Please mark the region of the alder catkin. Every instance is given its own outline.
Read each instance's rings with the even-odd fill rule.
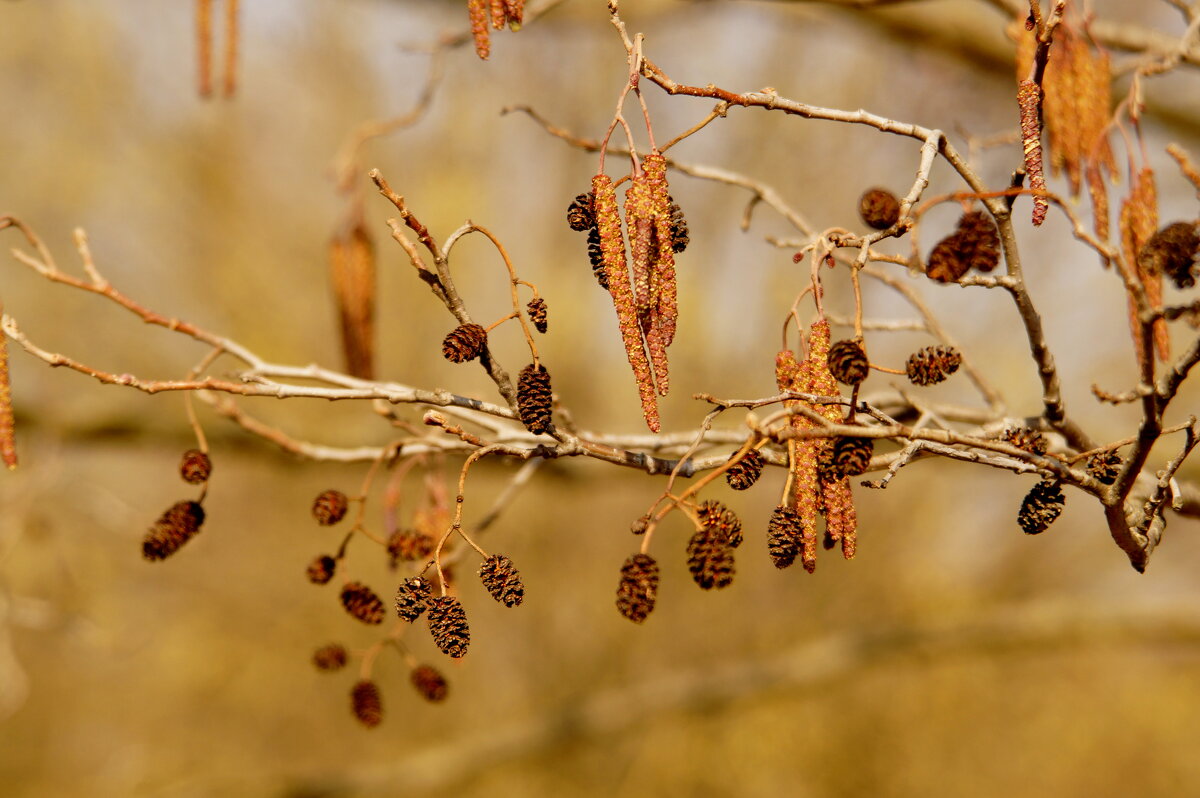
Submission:
[[[207,481],[210,477],[212,466],[211,460],[207,454],[197,449],[192,449],[185,452],[181,458],[180,469],[181,479],[190,484],[201,484]]]
[[[552,418],[552,393],[550,376],[543,364],[529,364],[520,372],[517,389],[517,401],[520,420],[531,433],[540,434],[549,432],[553,429]]]
[[[478,574],[484,586],[496,601],[508,607],[515,607],[522,603],[524,595],[524,587],[518,571],[509,557],[502,555],[491,555],[482,563]]]
[[[336,524],[344,518],[348,508],[348,500],[345,494],[340,491],[331,489],[325,491],[318,495],[314,501],[312,512],[318,523],[323,526],[328,526]]]
[[[654,558],[644,553],[639,553],[629,557],[622,566],[620,580],[617,592],[616,606],[622,616],[636,623],[642,624],[655,607],[657,590],[660,576],[658,565]]]
[[[359,582],[349,582],[343,588],[340,596],[343,606],[348,613],[364,623],[373,625],[382,623],[385,613],[383,602],[377,594],[367,586]]]
[[[461,603],[455,596],[437,596],[429,599],[427,616],[430,631],[436,646],[445,654],[456,659],[465,656],[470,642],[470,633],[465,611]]]
[[[479,59],[486,60],[490,57],[490,32],[488,26],[488,7],[485,0],[468,0],[468,10],[470,27],[474,41],[475,50]]]
[[[368,728],[374,728],[382,722],[382,704],[380,692],[377,685],[373,681],[364,679],[357,682],[353,687],[351,693],[351,700],[352,712],[359,722]]]

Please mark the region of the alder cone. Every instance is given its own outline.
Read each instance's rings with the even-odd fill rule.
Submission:
[[[313,560],[307,568],[306,574],[309,581],[315,584],[325,584],[329,582],[335,574],[337,561],[332,556],[326,555],[320,555]]]
[[[520,372],[517,390],[517,399],[519,415],[523,424],[531,433],[538,434],[546,433],[552,430],[552,393],[549,373],[542,364],[529,364]]]
[[[609,284],[606,266],[604,262],[600,236],[598,228],[592,227],[588,235],[588,256],[595,277],[600,286],[605,290],[609,290]]]
[[[483,584],[494,599],[508,607],[515,607],[522,603],[524,595],[524,587],[518,571],[509,557],[502,555],[490,555],[482,564],[479,571],[479,576]]]
[[[731,548],[738,548],[743,541],[742,524],[734,512],[720,502],[713,500],[704,502],[698,509],[697,513],[703,525],[712,530]]]
[[[367,586],[358,582],[349,582],[343,588],[341,595],[341,601],[346,611],[351,615],[364,623],[373,625],[382,623],[385,613],[383,602],[377,594]]]
[[[144,537],[142,547],[143,557],[150,562],[164,559],[177,551],[198,532],[205,519],[205,513],[201,505],[194,501],[181,501],[174,504],[159,517]]]
[[[464,608],[456,597],[448,596],[440,596],[428,599],[428,623],[435,644],[445,654],[456,659],[465,656],[470,642],[470,633]]]
[[[689,228],[681,207],[669,195],[670,209],[671,248],[677,254],[685,251],[690,242]]]
[[[411,681],[418,693],[426,700],[433,703],[444,702],[448,692],[448,684],[440,672],[431,666],[427,665],[420,665],[411,672]]]
[[[547,305],[543,297],[536,297],[527,304],[527,311],[530,318],[539,333],[544,334],[548,331]]]
[[[859,206],[859,213],[865,223],[876,230],[885,230],[896,224],[900,216],[900,200],[891,192],[882,188],[873,188],[868,190],[860,197]]]
[[[968,267],[985,273],[993,271],[999,264],[1000,256],[1000,242],[999,233],[994,221],[989,214],[981,211],[973,211],[963,214],[958,223],[962,256]]]
[[[636,623],[642,624],[655,607],[657,590],[660,576],[658,565],[654,558],[644,553],[639,553],[628,557],[621,569],[621,576],[617,592],[616,606],[622,616]]]
[[[1048,442],[1044,435],[1037,430],[1021,427],[1005,429],[1002,439],[1015,447],[1036,455],[1044,455],[1048,447]]]
[[[1095,479],[1105,485],[1111,485],[1115,483],[1120,474],[1124,461],[1122,457],[1114,451],[1096,453],[1088,458],[1086,465],[1087,472]]]
[[[395,600],[395,604],[398,616],[405,621],[414,622],[427,608],[431,591],[430,586],[422,577],[414,577],[405,580],[398,588]]]
[[[925,386],[940,383],[956,371],[961,363],[961,355],[954,347],[938,345],[924,348],[910,356],[906,365],[906,373],[909,380],[916,385]]]
[[[687,546],[688,567],[694,581],[703,589],[723,588],[731,584],[734,576],[734,561],[733,550],[720,531],[712,527],[705,526],[693,534]]]
[[[312,512],[318,523],[323,526],[328,526],[336,524],[344,518],[348,508],[348,500],[345,494],[337,490],[326,490],[317,496],[313,505]]]
[[[1018,514],[1018,524],[1025,533],[1031,535],[1044,532],[1048,527],[1061,513],[1065,501],[1059,481],[1054,480],[1044,480],[1035,486],[1024,499]]]
[[[337,671],[346,665],[348,657],[346,648],[339,644],[328,644],[315,650],[312,660],[315,667],[322,671]]]
[[[445,337],[442,346],[443,357],[447,360],[454,363],[463,363],[479,357],[482,352],[487,340],[487,332],[482,326],[474,323],[469,323],[458,326]]]
[[[747,490],[755,484],[761,475],[764,465],[764,461],[760,452],[752,448],[744,457],[729,468],[725,473],[726,481],[732,489],[740,491]]]
[[[569,206],[567,212],[567,220],[571,229],[578,232],[582,232],[597,225],[593,206],[594,200],[594,194],[589,191],[576,196]]]
[[[190,484],[202,484],[209,479],[213,465],[208,455],[198,449],[192,449],[185,452],[181,459],[180,470],[181,479]]]
[[[351,693],[352,712],[359,722],[368,728],[374,728],[380,724],[383,716],[381,696],[378,687],[372,680],[360,680],[353,687]]]
[[[393,566],[400,561],[410,561],[423,560],[432,554],[436,546],[435,538],[427,534],[413,530],[397,530],[388,538],[387,549]]]
[[[793,508],[781,505],[776,507],[768,524],[768,552],[775,566],[780,569],[791,567],[802,548],[802,518]]]
[[[856,476],[863,473],[867,470],[873,451],[873,439],[861,437],[841,437],[836,439],[832,446],[830,458],[828,475],[836,479],[841,477]]]
[[[927,262],[926,275],[933,280],[941,282],[956,282],[966,274],[970,267],[968,259],[964,257],[962,233],[955,233],[941,240],[931,252]]]
[[[829,369],[836,380],[846,385],[855,386],[864,381],[869,372],[869,362],[863,349],[857,341],[851,340],[843,340],[833,344],[829,351],[827,360]]]
[[[1176,222],[1157,231],[1138,252],[1137,259],[1140,270],[1152,275],[1165,273],[1180,290],[1195,286],[1197,272],[1200,268],[1197,259],[1200,254],[1200,230],[1195,222]]]

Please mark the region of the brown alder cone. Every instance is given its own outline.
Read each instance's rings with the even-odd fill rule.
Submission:
[[[333,525],[343,520],[348,508],[348,499],[343,492],[331,488],[319,494],[314,501],[312,512],[318,523],[323,526]]]
[[[471,31],[474,41],[475,50],[479,59],[486,60],[490,57],[490,32],[488,26],[488,8],[484,0],[468,0],[467,4]]]
[[[180,470],[181,479],[190,484],[202,484],[210,478],[212,466],[211,459],[203,451],[192,449],[185,452],[181,459]]]
[[[306,575],[310,582],[317,584],[325,584],[329,582],[335,574],[337,566],[337,561],[334,557],[327,555],[319,555],[307,566]]]
[[[654,558],[646,554],[640,553],[629,557],[621,568],[621,576],[617,592],[616,606],[621,615],[636,623],[643,623],[650,613],[654,610],[660,575],[658,566]]]
[[[509,557],[497,554],[489,556],[482,564],[478,573],[482,583],[494,600],[510,608],[520,605],[524,597],[524,587],[519,572]]]
[[[735,570],[733,548],[718,528],[705,526],[694,532],[687,545],[688,568],[696,584],[705,590],[725,588],[732,583]]]
[[[450,596],[440,596],[428,599],[427,621],[435,643],[442,652],[456,659],[465,656],[470,642],[470,633],[465,611],[458,598]]]
[[[17,467],[17,455],[15,447],[15,429],[8,361],[7,335],[0,331],[0,457],[10,471]],[[4,309],[0,305],[0,313]]]
[[[954,347],[939,345],[922,348],[909,357],[906,364],[906,373],[909,380],[920,387],[942,382],[955,372],[961,364],[961,355]]]
[[[764,461],[760,452],[755,449],[751,449],[744,455],[742,459],[735,463],[726,471],[725,476],[727,482],[732,489],[740,491],[747,490],[755,484],[761,475],[764,465]]]
[[[1041,103],[1041,88],[1031,79],[1026,79],[1019,82],[1017,97],[1020,113],[1020,123],[1026,173],[1028,175],[1030,188],[1036,191],[1045,191],[1046,187],[1042,160],[1041,127],[1039,116],[1039,110]],[[1032,222],[1034,226],[1038,226],[1044,221],[1048,208],[1048,201],[1043,197],[1035,196]]]
[[[313,655],[313,664],[318,670],[327,671],[337,671],[346,665],[348,656],[346,648],[339,644],[328,644],[316,650]]]
[[[776,568],[783,569],[791,566],[800,552],[802,541],[802,524],[799,515],[790,507],[781,505],[776,507],[768,524],[768,552]]]
[[[594,206],[608,286],[613,300],[626,353],[633,371],[641,400],[643,415],[649,429],[654,432],[660,431],[656,392],[640,329],[636,304],[627,269],[625,248],[615,191],[608,175],[600,174],[593,177]]]
[[[197,534],[205,519],[205,512],[198,502],[186,500],[177,502],[165,511],[150,529],[143,540],[142,549],[144,558],[150,561],[162,560],[174,553]]]
[[[418,665],[411,673],[411,681],[418,693],[429,702],[436,703],[445,700],[448,692],[448,685],[443,675],[436,669],[428,665]]]
[[[374,728],[382,722],[382,705],[380,692],[377,685],[373,681],[367,680],[361,680],[353,686],[351,695],[353,715],[367,728]]]
[[[709,500],[700,505],[697,509],[697,515],[705,527],[713,531],[728,545],[732,548],[738,548],[743,541],[742,523],[735,513],[719,501]]]
[[[419,576],[404,580],[398,588],[395,600],[395,607],[400,618],[411,623],[415,621],[427,608],[431,592],[430,584]]]
[[[385,613],[383,602],[376,593],[367,586],[359,582],[349,582],[343,588],[340,596],[344,609],[351,615],[364,623],[373,625],[382,623]]]
[[[1162,273],[1150,274],[1137,256],[1141,249],[1154,236],[1158,223],[1155,179],[1153,170],[1148,167],[1141,170],[1131,183],[1129,195],[1122,204],[1119,219],[1123,255],[1126,261],[1135,272],[1143,286],[1151,309],[1162,308]],[[1158,356],[1163,362],[1169,358],[1169,335],[1166,320],[1160,317],[1153,324],[1153,337]],[[1129,316],[1134,345],[1140,361],[1143,356],[1140,344],[1140,323],[1135,303],[1130,296],[1129,303]],[[1153,353],[1144,354],[1153,357]]]
[[[364,379],[373,379],[376,290],[376,269],[374,245],[364,225],[360,222],[351,228],[336,235],[330,243],[329,256],[332,283],[340,321],[342,349],[347,371],[352,376]]]

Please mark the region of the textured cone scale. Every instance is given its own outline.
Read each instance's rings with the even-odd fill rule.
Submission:
[[[681,207],[670,197],[671,248],[677,254],[685,251],[690,242],[690,237],[688,225]]]
[[[790,567],[800,553],[802,544],[801,516],[789,506],[776,506],[768,525],[768,552],[775,566],[780,569]]]
[[[520,419],[526,428],[535,435],[552,431],[552,393],[549,373],[542,364],[530,364],[520,371],[517,389],[517,400]]]
[[[830,466],[830,475],[835,477],[858,476],[867,470],[873,451],[873,440],[869,438],[851,437],[842,437],[835,440],[832,447]]]
[[[351,693],[352,712],[359,722],[370,729],[380,725],[383,716],[381,696],[377,685],[369,680],[361,680],[353,686]]]
[[[897,197],[888,190],[880,188],[871,188],[861,196],[859,203],[859,213],[864,222],[876,230],[885,230],[896,224],[900,216],[900,203]]]
[[[337,490],[327,490],[318,495],[314,501],[312,512],[318,523],[323,526],[335,525],[344,518],[348,507],[348,500],[345,494]]]
[[[703,503],[697,510],[697,514],[704,526],[712,530],[731,548],[738,548],[743,541],[742,525],[736,514],[720,502],[711,500]]]
[[[926,268],[926,274],[929,278],[941,282],[955,282],[965,275],[971,266],[964,254],[964,240],[961,233],[955,233],[939,241],[930,253]]]
[[[961,363],[961,356],[955,348],[946,346],[933,346],[922,349],[910,356],[906,365],[906,373],[909,380],[917,385],[924,386],[940,383],[956,371]]]
[[[428,558],[433,552],[437,542],[432,536],[413,530],[398,530],[389,537],[387,549],[392,562],[422,560]]]
[[[1124,463],[1123,458],[1115,451],[1100,452],[1089,457],[1086,464],[1087,472],[1095,479],[1103,484],[1108,485],[1114,484],[1119,476]]]
[[[419,576],[405,580],[398,588],[395,600],[396,612],[400,618],[411,623],[415,621],[427,608],[431,592],[429,584]]]
[[[479,576],[483,584],[494,599],[508,607],[515,607],[522,603],[524,595],[524,588],[520,576],[511,559],[503,555],[491,555],[483,563],[479,571]]]
[[[734,574],[734,560],[733,549],[716,528],[704,527],[693,534],[687,546],[688,562],[688,569],[697,585],[706,590],[726,587],[732,582]]]
[[[843,340],[832,345],[828,355],[828,367],[835,379],[844,384],[854,386],[859,384],[867,377],[869,370],[869,363],[866,355],[860,344],[853,340]]]
[[[588,254],[594,275],[601,287],[607,291],[609,287],[608,277],[603,255],[598,228],[592,227],[588,235]]]
[[[346,611],[351,615],[364,623],[373,625],[382,623],[385,615],[385,609],[382,601],[378,595],[366,585],[358,582],[350,582],[345,585],[341,593],[341,601]]]
[[[151,528],[143,540],[142,550],[144,558],[150,561],[162,560],[173,554],[198,532],[205,519],[205,513],[201,505],[194,501],[179,501],[164,512]]]
[[[963,214],[958,223],[958,232],[961,249],[961,256],[968,268],[987,273],[993,271],[1000,263],[1000,239],[998,230],[992,218],[986,212],[974,211]]]
[[[332,556],[326,555],[320,555],[313,560],[307,567],[306,574],[309,581],[315,584],[325,584],[329,582],[335,574],[337,562]]]
[[[462,658],[466,653],[471,639],[465,611],[459,600],[451,596],[440,596],[428,599],[428,623],[435,644],[444,653],[453,658]]]
[[[443,357],[447,360],[454,363],[463,363],[479,357],[482,352],[487,340],[487,333],[481,325],[469,323],[458,326],[448,334],[443,341],[442,348]]]
[[[1035,486],[1023,500],[1018,516],[1018,524],[1026,534],[1038,534],[1044,531],[1061,513],[1065,500],[1059,482],[1052,480],[1044,480]]]
[[[345,647],[339,644],[329,644],[317,649],[313,655],[313,664],[318,670],[327,671],[337,671],[346,665],[348,657]]]
[[[749,489],[757,482],[763,470],[764,462],[762,455],[758,450],[751,449],[743,458],[728,469],[725,474],[726,481],[732,489],[741,491]]]
[[[1166,274],[1180,290],[1195,286],[1197,273],[1200,273],[1200,264],[1196,261],[1200,253],[1200,230],[1195,222],[1176,222],[1159,230],[1142,246],[1137,257],[1139,269],[1151,275]]]
[[[567,212],[567,220],[571,229],[578,232],[582,232],[594,227],[596,223],[593,205],[594,196],[592,192],[585,192],[576,196],[569,206]]]
[[[413,685],[419,694],[426,700],[433,703],[444,702],[448,692],[448,685],[442,674],[432,666],[426,665],[421,665],[413,669],[410,679]]]
[[[628,558],[621,568],[621,576],[617,592],[616,606],[621,615],[636,623],[643,623],[655,606],[659,577],[659,567],[653,557],[640,552]]]
[[[182,479],[189,484],[202,484],[209,479],[212,468],[211,461],[207,454],[195,449],[186,451],[181,459],[180,472]]]
[[[527,304],[527,311],[530,318],[538,332],[542,334],[546,333],[548,329],[547,305],[544,299],[540,297],[536,297]]]
[[[1019,427],[1006,429],[1003,434],[1002,439],[1015,447],[1036,455],[1043,455],[1047,452],[1048,442],[1044,435],[1037,431],[1027,428]]]

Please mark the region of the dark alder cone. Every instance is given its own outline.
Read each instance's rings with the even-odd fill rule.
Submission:
[[[791,566],[802,549],[802,523],[800,515],[792,508],[780,505],[776,507],[768,524],[768,549],[770,557],[777,568],[783,569]]]
[[[328,644],[315,650],[312,661],[317,669],[323,671],[337,671],[347,664],[347,652],[344,646],[337,644]]]
[[[940,345],[923,348],[909,357],[906,366],[907,378],[916,385],[925,386],[942,382],[957,370],[961,362],[961,355],[955,348]]]
[[[382,705],[380,693],[377,685],[369,680],[361,680],[354,685],[351,692],[352,706],[352,712],[359,722],[370,729],[379,725],[382,720]]]
[[[719,537],[731,548],[737,548],[743,541],[742,525],[736,514],[720,502],[713,500],[702,503],[696,512],[704,526],[716,532]]]
[[[650,520],[649,516],[644,515],[636,519],[631,525],[630,533],[637,535],[641,535],[645,534],[649,526]]]
[[[336,524],[344,518],[348,507],[348,500],[344,493],[337,490],[327,490],[318,495],[314,501],[312,511],[314,516],[320,525],[327,526]]]
[[[212,465],[209,456],[200,450],[192,449],[184,453],[180,466],[180,473],[183,480],[191,484],[201,484],[207,481],[211,475]]]
[[[1150,274],[1166,274],[1179,289],[1189,288],[1195,284],[1197,271],[1200,267],[1196,260],[1200,253],[1200,231],[1195,222],[1176,222],[1157,231],[1140,250],[1137,256],[1138,264],[1142,270]]]
[[[888,190],[880,188],[871,188],[861,196],[859,204],[859,211],[863,221],[871,227],[878,230],[884,230],[891,227],[899,220],[900,212],[900,203],[898,198]]]
[[[421,665],[413,669],[411,676],[412,683],[417,691],[425,700],[435,703],[445,700],[448,692],[448,685],[441,673],[431,666],[427,665]]]
[[[205,519],[205,513],[201,505],[194,501],[179,501],[167,509],[153,525],[143,539],[142,549],[144,558],[150,561],[162,560],[173,554],[198,532]]]
[[[681,253],[685,251],[690,242],[689,229],[681,207],[671,197],[667,197],[670,203],[671,225],[672,248],[675,253]]]
[[[935,245],[928,258],[926,269],[926,274],[929,278],[941,282],[956,282],[966,274],[970,267],[968,253],[964,252],[964,239],[962,233],[958,232],[943,239]]]
[[[621,577],[617,592],[616,606],[621,615],[636,623],[642,624],[655,607],[657,590],[659,582],[659,567],[653,557],[643,553],[630,556],[621,567]]]
[[[733,549],[718,530],[707,526],[693,533],[687,547],[688,567],[694,581],[703,589],[723,588],[731,584],[734,574],[734,562]]]
[[[412,561],[426,559],[432,554],[436,545],[435,539],[430,535],[413,530],[398,530],[389,537],[387,548],[393,566],[400,561]]]
[[[357,582],[349,582],[343,588],[341,595],[341,602],[348,613],[364,623],[373,625],[382,623],[385,615],[385,609],[382,601],[376,593],[364,584]]]
[[[469,628],[464,608],[456,597],[448,596],[438,596],[428,600],[428,617],[429,627],[435,644],[444,653],[453,658],[462,658],[467,652],[470,639]]]
[[[544,334],[548,331],[547,305],[543,297],[536,297],[527,304],[527,312],[535,327],[539,333]]]
[[[572,230],[582,232],[595,226],[596,222],[593,205],[594,196],[592,192],[586,192],[576,196],[569,206],[567,213],[567,221]]]
[[[1044,531],[1061,513],[1065,499],[1062,493],[1060,483],[1053,480],[1044,480],[1035,486],[1023,500],[1018,516],[1018,524],[1026,534],[1038,534]]]
[[[962,257],[968,268],[987,273],[992,271],[999,265],[1000,255],[1000,241],[998,229],[990,215],[981,211],[972,211],[964,214],[959,220],[958,231],[962,248]]]
[[[592,227],[588,235],[588,256],[594,275],[601,287],[607,291],[609,286],[606,267],[604,263],[599,232],[596,227]]]
[[[867,377],[869,370],[869,362],[865,353],[860,344],[854,340],[843,340],[833,344],[829,351],[827,359],[829,369],[835,379],[844,384],[852,386],[858,385]]]
[[[405,621],[413,622],[426,610],[431,591],[428,583],[422,577],[415,577],[404,580],[398,588],[395,603],[398,616]]]
[[[482,352],[487,340],[486,330],[480,325],[471,323],[458,326],[447,335],[443,341],[442,350],[444,358],[453,363],[463,363],[477,358]]]
[[[524,589],[520,576],[511,559],[503,555],[490,555],[482,564],[479,571],[479,576],[483,584],[494,599],[508,607],[514,607],[523,603]]]
[[[860,475],[867,470],[873,450],[873,439],[861,437],[840,437],[835,440],[832,446],[829,467],[829,477],[837,478]]]
[[[521,421],[531,433],[538,434],[549,432],[553,428],[551,423],[552,393],[549,373],[543,365],[528,364],[520,373],[518,381],[517,394],[518,409]]]
[[[1105,485],[1113,485],[1120,474],[1124,462],[1122,457],[1115,450],[1107,452],[1100,452],[1090,456],[1086,463],[1086,469],[1090,476]]]
[[[308,580],[315,584],[326,584],[331,580],[336,570],[336,560],[332,556],[326,555],[317,556],[308,566],[306,572]]]
[[[1048,442],[1042,433],[1032,429],[1021,427],[1005,429],[1002,439],[1015,447],[1036,455],[1043,455],[1047,452]]]
[[[725,474],[726,481],[732,489],[741,491],[746,490],[753,486],[761,475],[765,463],[761,454],[757,449],[752,449],[739,461],[730,467]]]

